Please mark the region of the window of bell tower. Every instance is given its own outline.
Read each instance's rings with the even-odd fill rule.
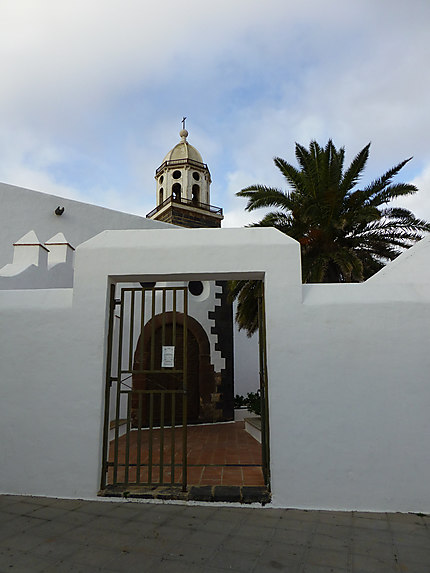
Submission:
[[[181,197],[181,185],[178,183],[174,183],[172,187],[172,192],[173,200],[180,201]]]
[[[175,179],[179,179],[181,176],[181,172],[179,170],[175,170],[172,175],[173,178]]]
[[[163,195],[163,188],[160,188],[159,193],[159,201],[160,205],[162,203],[164,198]]]
[[[192,201],[196,203],[199,203],[200,201],[200,189],[199,185],[194,184],[192,187]]]

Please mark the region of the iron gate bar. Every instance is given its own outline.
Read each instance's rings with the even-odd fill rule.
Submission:
[[[122,394],[126,394],[131,393],[139,395],[140,394],[154,394],[158,393],[171,394],[182,394],[183,390],[182,389],[172,390],[167,389],[163,388],[165,389],[152,389],[148,390],[144,389],[135,390],[129,391],[131,390],[122,390],[121,392]]]
[[[160,443],[159,449],[160,451],[159,480],[160,486],[163,482],[164,472],[164,425],[165,395],[163,391],[160,396]]]
[[[143,337],[144,337],[145,315],[145,303],[146,305],[145,295],[146,291],[142,289],[141,294],[141,318],[140,331],[140,335],[142,339],[140,346],[140,364],[143,364],[144,360],[144,342]]]
[[[150,368],[151,370],[155,370],[155,320],[154,322],[153,318],[155,315],[156,310],[155,299],[155,293],[153,290],[152,295],[152,312],[151,317],[152,315],[151,326],[151,340],[150,363]]]
[[[267,376],[266,332],[265,327],[265,315],[264,292],[264,282],[261,282],[261,293],[258,297],[258,314],[259,336],[259,357],[260,379],[261,415],[262,422],[261,426],[262,438],[262,466],[264,481],[268,490],[270,490],[270,452],[269,429],[268,389]]]
[[[131,298],[130,307],[130,315],[129,338],[129,362],[128,367],[129,372],[132,368],[133,357],[134,339],[134,315],[135,297],[135,293],[133,290],[130,294]]]
[[[140,485],[140,476],[141,454],[141,437],[142,427],[141,429],[142,421],[142,402],[143,394],[140,393],[138,396],[138,422],[137,449],[136,466],[137,464],[136,471],[136,483]]]
[[[173,322],[172,329],[172,346],[176,346],[176,314],[177,296],[177,292],[175,289],[173,292],[172,313],[172,318]]]
[[[117,480],[118,466],[119,428],[118,421],[120,418],[120,408],[122,373],[122,349],[124,318],[124,302],[125,292],[121,289],[120,308],[120,316],[119,335],[118,350],[117,373],[116,405],[115,413],[116,412],[115,438],[114,453],[114,469],[113,476],[114,484]]]
[[[165,336],[165,329],[166,323],[165,319],[166,305],[166,292],[164,289],[162,292],[162,343],[162,347],[166,345]]]
[[[188,292],[186,288],[184,288],[183,293],[184,316],[183,333],[183,396],[182,400],[183,412],[183,422],[182,426],[183,428],[182,461],[183,465],[182,478],[182,489],[185,493],[187,485],[187,373],[187,353],[188,331],[187,323],[188,311],[188,298],[187,294]]]
[[[137,373],[140,374],[145,373],[150,374],[154,373],[157,374],[166,373],[166,370],[160,369],[162,370],[143,370],[135,369],[130,372],[133,374]],[[183,374],[184,370],[178,370],[171,368],[169,368],[169,373],[182,374]],[[123,371],[122,374],[126,374],[129,372],[127,371]]]
[[[130,440],[131,418],[131,402],[130,398],[131,396],[131,392],[127,390],[127,425],[126,438],[125,467],[125,478],[124,480],[127,485],[129,481],[129,464],[130,458],[129,460],[130,448]]]
[[[172,395],[172,409],[171,432],[171,484],[174,485],[175,467],[175,430],[176,408],[176,395],[174,392]]]
[[[150,406],[149,429],[149,442],[148,473],[148,482],[152,484],[152,463],[153,459],[152,455],[153,435],[153,394],[151,391],[150,396]]]
[[[104,489],[106,485],[106,481],[108,457],[109,427],[109,410],[108,406],[110,403],[110,391],[112,382],[111,373],[111,365],[113,346],[113,327],[115,303],[115,284],[111,284],[110,289],[109,316],[108,333],[107,356],[105,383],[105,409],[103,435],[102,458],[102,469],[100,485],[100,489]]]

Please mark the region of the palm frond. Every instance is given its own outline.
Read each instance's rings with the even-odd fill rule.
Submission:
[[[415,193],[418,189],[410,183],[393,183],[393,179],[410,159],[399,163],[364,188],[356,188],[369,158],[370,142],[359,152],[348,167],[344,169],[345,151],[343,147],[337,149],[331,139],[323,148],[315,141],[311,141],[308,149],[296,142],[295,151],[299,169],[278,156],[273,161],[285,178],[288,187],[286,191],[261,185],[253,185],[242,190],[236,195],[249,199],[246,208],[249,212],[262,207],[272,209],[251,227],[274,227],[297,240],[301,244],[302,282],[357,282],[368,278],[430,231],[430,222],[417,218],[409,210],[389,204],[392,200]],[[258,281],[235,281],[231,286],[231,297],[237,300],[236,320],[240,329],[246,329],[250,336],[257,328],[257,297],[262,284]]]
[[[369,143],[357,154],[344,174],[342,180],[340,187],[341,192],[344,196],[350,191],[351,191],[358,182],[365,167],[369,156],[369,152],[371,143]]]
[[[275,165],[280,171],[287,181],[292,187],[296,191],[302,193],[305,191],[304,184],[304,179],[302,173],[296,168],[281,158],[275,156],[274,161]]]
[[[365,187],[364,191],[369,200],[375,199],[377,195],[384,191],[390,184],[395,175],[413,158],[410,157],[395,166],[382,175],[381,177],[375,180],[369,185]]]
[[[287,209],[290,208],[291,201],[289,195],[278,189],[259,185],[254,185],[239,191],[236,195],[240,197],[244,197],[248,198],[248,202],[245,208],[248,211],[252,211],[259,208],[276,207]]]

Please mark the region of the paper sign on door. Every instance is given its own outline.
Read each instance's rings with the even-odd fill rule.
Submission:
[[[163,346],[162,349],[162,356],[161,367],[166,368],[174,368],[174,363],[175,347],[173,346]]]

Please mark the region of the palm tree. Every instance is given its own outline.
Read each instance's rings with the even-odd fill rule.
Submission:
[[[278,157],[273,161],[285,178],[289,186],[287,191],[260,185],[253,185],[238,192],[236,196],[249,198],[246,210],[251,211],[260,208],[277,208],[265,215],[261,221],[252,225],[274,227],[294,238],[301,244],[303,282],[358,282],[368,278],[421,238],[424,232],[430,231],[430,224],[415,217],[409,210],[398,207],[386,206],[391,200],[417,192],[417,188],[412,184],[392,183],[393,179],[411,158],[404,160],[364,188],[356,188],[369,156],[370,143],[360,151],[346,170],[344,170],[344,148],[337,149],[330,139],[324,149],[315,141],[310,142],[309,150],[296,142],[295,152],[299,169]],[[257,283],[252,286],[248,281],[234,281],[231,286],[232,299],[238,298],[237,324],[251,335],[258,327],[255,316],[256,302],[251,300],[258,288]]]

